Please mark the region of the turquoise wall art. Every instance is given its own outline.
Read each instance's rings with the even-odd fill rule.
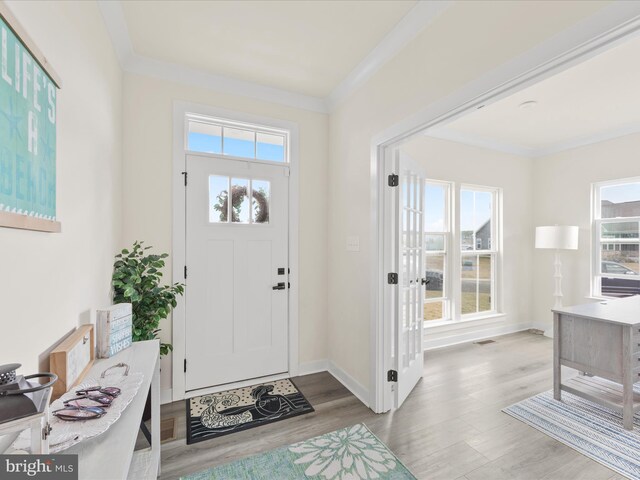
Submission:
[[[57,85],[9,25],[6,19],[0,16],[0,213],[5,220],[8,214],[19,215],[41,220],[56,222],[56,105]]]

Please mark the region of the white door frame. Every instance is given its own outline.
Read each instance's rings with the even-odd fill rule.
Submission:
[[[386,317],[391,310],[385,297],[386,274],[384,262],[385,244],[385,222],[389,221],[389,208],[385,199],[386,178],[389,173],[386,158],[393,146],[406,140],[416,133],[454,119],[476,109],[494,102],[558,73],[623,42],[640,33],[640,2],[615,2],[596,13],[521,55],[503,64],[448,96],[374,136],[371,143],[370,183],[371,197],[371,213],[370,231],[371,247],[371,306],[370,407],[377,413],[386,412],[393,407],[392,384],[386,381],[386,372],[394,368],[391,356],[391,331]]]
[[[173,148],[172,193],[173,224],[172,231],[172,282],[184,282],[183,268],[186,264],[186,248],[185,235],[186,229],[184,176],[186,156],[188,152],[186,145],[187,134],[185,116],[189,113],[247,123],[268,126],[289,131],[289,263],[290,273],[288,338],[289,358],[287,375],[277,375],[278,378],[297,375],[299,368],[298,340],[299,310],[299,145],[299,129],[296,123],[223,109],[200,104],[180,101],[173,101]],[[216,390],[216,387],[186,393],[185,382],[184,361],[186,357],[185,336],[186,317],[184,297],[179,297],[172,315],[172,343],[174,348],[172,356],[172,400],[175,401]],[[224,385],[224,389],[246,386],[247,381]]]

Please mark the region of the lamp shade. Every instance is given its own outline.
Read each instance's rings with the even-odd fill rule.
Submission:
[[[536,228],[535,248],[544,249],[561,249],[576,250],[578,247],[578,234],[579,230],[578,226],[559,226],[540,226]]]

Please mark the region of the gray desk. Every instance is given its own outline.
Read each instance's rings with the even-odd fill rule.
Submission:
[[[559,401],[563,390],[622,412],[624,429],[633,430],[633,414],[640,409],[640,395],[633,393],[633,384],[640,380],[640,296],[636,296],[562,308],[554,309],[554,398]],[[562,364],[594,376],[580,376],[563,383],[561,377],[561,368]]]

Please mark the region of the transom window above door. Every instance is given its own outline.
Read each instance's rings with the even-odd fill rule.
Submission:
[[[189,151],[271,162],[288,163],[288,152],[289,136],[288,132],[263,126],[228,121],[223,119],[213,118],[196,115],[187,114],[186,118],[187,126],[187,133],[186,144]]]

